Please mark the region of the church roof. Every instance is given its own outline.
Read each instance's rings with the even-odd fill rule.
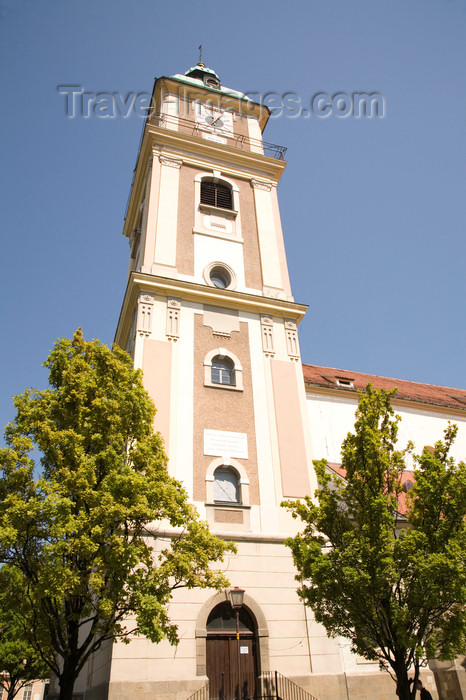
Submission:
[[[375,388],[389,390],[397,387],[396,398],[466,411],[466,390],[384,377],[342,369],[303,364],[303,372],[305,384],[309,387],[315,386],[355,393],[359,390],[363,390],[370,381]]]
[[[255,102],[252,98],[241,92],[221,85],[219,78],[216,72],[206,66],[202,63],[199,63],[195,66],[190,68],[184,75],[178,74],[171,76],[171,79],[179,82],[209,90],[215,93],[219,93],[231,97],[249,102]],[[207,84],[202,80],[205,75],[215,78],[218,82],[217,86]]]
[[[396,510],[401,516],[405,516],[407,513],[406,492],[412,487],[415,477],[412,471],[405,471],[401,473],[400,478],[401,483],[404,487],[402,492],[398,496],[398,506]],[[346,481],[346,471],[340,463],[333,463],[327,462],[327,470],[331,473],[333,472]]]

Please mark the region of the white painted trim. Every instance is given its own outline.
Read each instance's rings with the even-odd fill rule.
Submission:
[[[217,348],[208,352],[204,360],[204,385],[220,389],[243,391],[243,385],[242,366],[238,358],[230,351],[224,348]],[[235,384],[233,385],[216,383],[212,382],[211,375],[211,368],[213,358],[218,356],[222,358],[227,357],[233,362],[235,375]]]
[[[224,262],[218,261],[213,261],[206,266],[203,271],[203,277],[208,286],[215,287],[217,286],[211,281],[210,275],[211,271],[216,267],[220,268],[224,268],[230,277],[230,284],[224,289],[232,290],[236,289],[238,281],[237,276],[233,269],[229,265]]]
[[[223,466],[230,467],[238,473],[238,483],[240,487],[238,506],[249,506],[249,479],[246,471],[243,465],[235,459],[231,458],[220,457],[213,460],[209,465],[207,469],[205,478],[206,484],[206,503],[211,504],[215,504],[214,497],[214,474],[216,469]]]
[[[217,356],[222,358],[226,357],[232,360],[234,364],[236,370],[242,371],[242,367],[240,362],[238,358],[235,354],[228,350],[220,347],[208,352],[204,360],[204,366],[212,366],[212,359]]]
[[[201,230],[193,227],[193,234],[205,236],[212,238],[216,238],[230,242],[238,243],[240,244],[244,244],[244,239],[235,237],[236,238],[232,238],[232,235],[227,233],[222,233],[215,231],[211,230],[207,231],[208,230]]]
[[[220,172],[220,177],[215,174],[219,171],[212,171],[212,173],[200,173],[194,177],[194,181],[200,183],[203,179],[207,179],[212,180],[215,182],[224,182],[231,188],[234,193],[239,193],[239,189],[236,184],[222,174]]]

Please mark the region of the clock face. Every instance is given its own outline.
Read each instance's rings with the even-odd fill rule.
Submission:
[[[213,113],[212,115],[208,115],[205,117],[205,121],[207,125],[212,126],[216,128],[222,129],[224,125],[224,122],[222,118],[222,113]]]
[[[233,122],[232,113],[203,104],[198,104],[196,112],[196,122],[202,126],[207,127],[209,131],[220,131],[227,134],[233,132]]]

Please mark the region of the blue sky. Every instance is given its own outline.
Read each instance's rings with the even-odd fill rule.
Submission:
[[[316,93],[380,92],[386,99],[383,119],[327,118],[281,116],[270,120],[264,138],[287,147],[288,165],[278,191],[293,292],[297,301],[311,305],[299,332],[303,361],[424,382],[466,388],[465,334],[465,228],[466,0],[342,0],[275,3],[263,0],[231,3],[139,0],[4,0],[0,2],[3,249],[1,259],[1,370],[0,421],[3,425],[14,416],[11,397],[28,386],[45,386],[46,374],[41,365],[57,337],[70,335],[81,325],[86,337],[112,342],[126,282],[128,245],[121,231],[143,120],[134,113],[127,118],[66,118],[64,97],[57,92],[58,85],[80,85],[89,92],[151,92],[153,77],[183,72],[198,61],[198,44],[203,43],[205,63],[216,70],[224,85],[245,91],[296,93],[306,105]]]

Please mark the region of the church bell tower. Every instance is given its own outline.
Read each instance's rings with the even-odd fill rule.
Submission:
[[[156,80],[134,175],[124,229],[131,249],[128,284],[115,340],[133,355],[135,365],[143,370],[145,384],[157,407],[156,427],[164,437],[171,473],[183,483],[214,529],[252,531],[279,529],[280,512],[277,508],[283,497],[297,497],[311,492],[307,437],[303,425],[305,410],[297,327],[307,308],[292,299],[277,198],[277,185],[285,167],[284,149],[261,140],[269,115],[268,109],[239,92],[223,87],[216,73],[200,63],[185,74]]]
[[[232,585],[246,590],[244,606],[255,642],[241,645],[241,664],[249,663],[256,672],[270,669],[308,671],[305,649],[302,664],[295,650],[287,661],[281,652],[274,660],[269,641],[283,632],[278,611],[292,609],[293,635],[304,640],[306,620],[296,594],[291,556],[282,543],[297,527],[280,504],[283,499],[312,494],[316,486],[311,460],[304,387],[297,329],[307,307],[294,301],[290,285],[277,197],[277,185],[285,167],[285,149],[261,139],[270,111],[240,92],[224,87],[215,72],[200,62],[184,74],[156,79],[140,147],[123,230],[130,243],[130,260],[127,284],[115,341],[131,354],[157,407],[155,427],[163,435],[170,473],[182,482],[199,511],[215,534],[238,542],[238,553],[224,565]],[[142,656],[151,658],[150,669],[142,661],[112,653],[110,689],[114,679],[144,676],[151,693],[156,693],[161,677],[177,698],[180,682],[193,691],[208,677],[212,682],[219,662],[224,670],[232,662],[227,647],[208,627],[225,600],[209,591],[178,591],[171,610],[172,620],[180,626],[181,642],[175,653],[167,644],[149,645]],[[276,590],[277,576],[286,577],[286,586]]]

